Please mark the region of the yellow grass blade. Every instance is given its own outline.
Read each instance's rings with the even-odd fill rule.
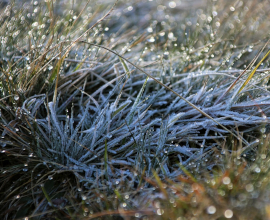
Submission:
[[[250,81],[254,74],[261,64],[267,57],[270,53],[270,49],[266,54],[260,61],[256,66],[252,72],[250,74],[239,90],[238,93],[239,94],[242,90],[248,83]]]

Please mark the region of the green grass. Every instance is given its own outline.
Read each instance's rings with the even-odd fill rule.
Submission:
[[[0,2],[0,152],[0,213],[1,219],[169,219],[185,220],[190,219],[270,219],[269,195],[269,118],[270,113],[269,70],[269,1],[229,1],[225,0],[211,1],[116,1],[49,1]]]

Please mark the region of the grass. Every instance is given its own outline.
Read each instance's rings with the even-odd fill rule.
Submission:
[[[0,162],[0,219],[178,219],[270,219],[269,192],[269,117],[270,112],[269,87],[269,6],[268,1],[192,1],[169,1],[130,1],[48,1],[1,2],[0,55],[0,143],[1,147]]]

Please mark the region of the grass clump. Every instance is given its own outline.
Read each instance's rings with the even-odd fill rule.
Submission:
[[[269,110],[269,61],[267,57],[269,52],[268,13],[269,6],[267,1],[238,1],[188,2],[118,2],[82,1],[78,2],[52,1],[24,1],[1,4],[0,93],[1,170],[0,211],[2,219],[195,219],[269,219],[269,214]]]

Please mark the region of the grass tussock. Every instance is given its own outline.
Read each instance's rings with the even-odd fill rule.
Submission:
[[[10,1],[0,2],[0,148],[0,219],[178,219],[270,219],[269,192],[269,118],[270,113],[269,76],[269,1],[192,1],[169,1],[132,1],[128,3],[124,1],[45,1]]]

